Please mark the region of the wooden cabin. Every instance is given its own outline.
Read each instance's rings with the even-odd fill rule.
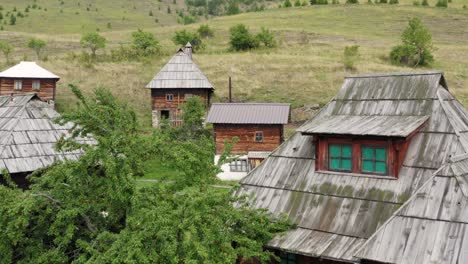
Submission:
[[[55,143],[63,136],[70,136],[68,130],[72,127],[72,123],[61,126],[52,121],[59,115],[54,109],[52,105],[39,99],[35,93],[24,93],[5,96],[0,96],[0,164],[0,171],[7,170],[10,174],[13,181],[23,188],[27,188],[29,185],[25,177],[38,169],[51,165],[55,160],[72,159],[76,159],[81,152],[80,151],[70,152],[59,152],[55,150]],[[89,139],[77,139],[78,142],[94,142]]]
[[[284,140],[284,125],[288,123],[290,112],[290,105],[277,103],[214,103],[211,107],[206,121],[213,124],[216,147],[216,154],[221,154],[224,150],[224,143],[226,139],[230,142],[235,136],[239,139],[232,149],[232,154],[245,154],[252,151],[265,151],[270,152],[277,148]]]
[[[0,72],[0,95],[24,94],[29,93],[36,93],[41,100],[52,103],[55,101],[56,93],[56,83],[60,78],[56,75],[38,65],[34,62],[29,62],[23,61],[18,64],[4,71]]]
[[[253,195],[254,207],[267,209],[275,215],[285,214],[296,224],[295,228],[273,239],[264,246],[281,256],[281,263],[443,263],[468,263],[468,125],[468,112],[450,92],[442,72],[424,72],[420,73],[397,73],[347,76],[337,95],[315,116],[298,129],[294,135],[272,153],[254,170],[241,180],[241,186],[236,195]]]
[[[148,84],[146,88],[151,89],[152,107],[152,121],[153,127],[159,127],[160,121],[164,118],[169,120],[172,126],[177,126],[181,124],[182,120],[182,110],[181,106],[185,103],[187,99],[194,96],[198,96],[203,102],[207,109],[210,104],[212,95],[214,90],[213,86],[206,77],[192,60],[192,46],[188,42],[185,47],[180,49],[152,80]]]

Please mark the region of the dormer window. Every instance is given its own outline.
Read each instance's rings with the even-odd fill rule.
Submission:
[[[350,144],[329,144],[329,169],[335,171],[348,171],[348,172],[352,171],[352,145]]]
[[[361,164],[362,162],[361,171],[364,173],[371,173],[380,174],[384,175],[387,174],[387,151],[385,147],[361,146]]]
[[[23,85],[22,84],[22,80],[15,80],[14,83],[14,89],[17,90],[22,90]]]

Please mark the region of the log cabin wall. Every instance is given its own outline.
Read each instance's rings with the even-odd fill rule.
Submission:
[[[0,78],[0,95],[22,94],[27,93],[37,93],[38,97],[43,101],[55,100],[56,79],[42,79],[8,78]],[[15,80],[22,80],[22,90],[14,90]],[[40,81],[40,90],[34,90],[32,86],[33,86],[33,81]]]
[[[233,146],[232,153],[235,154],[247,153],[249,151],[272,151],[278,147],[283,141],[283,125],[274,124],[276,125],[248,124],[214,124],[214,128],[216,148],[216,153],[221,154],[224,150],[224,141],[226,140],[231,141],[233,137],[238,137],[237,143]],[[263,132],[263,142],[256,142],[255,139],[256,132],[261,132]]]

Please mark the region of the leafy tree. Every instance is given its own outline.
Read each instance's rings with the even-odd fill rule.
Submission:
[[[40,56],[41,52],[45,47],[46,46],[46,42],[43,40],[36,38],[32,38],[28,41],[27,46],[27,47],[35,51],[36,54],[38,59],[42,58]]]
[[[354,45],[350,46],[346,46],[344,50],[343,57],[343,63],[346,69],[354,69],[355,62],[356,62],[359,57],[359,46],[357,45]]]
[[[153,34],[149,32],[145,32],[140,29],[138,29],[138,31],[133,32],[132,35],[132,46],[133,48],[139,56],[148,56],[156,54],[159,52],[159,43],[156,39]]]
[[[250,33],[247,27],[243,24],[239,24],[230,28],[230,45],[232,49],[237,51],[242,50],[246,50],[255,48],[259,47],[259,42],[257,38]]]
[[[184,29],[182,30],[176,31],[172,39],[173,41],[176,45],[184,46],[189,42],[191,43],[193,51],[195,52],[205,48],[204,44],[200,36],[197,32],[191,32]]]
[[[7,62],[9,62],[9,56],[13,49],[11,45],[5,42],[1,41],[0,42],[0,50],[3,54]]]
[[[226,12],[227,15],[232,15],[239,14],[240,12],[239,4],[238,4],[237,0],[230,0],[227,7]]]
[[[11,13],[10,20],[10,25],[15,25],[16,23],[16,16],[12,14]]]
[[[210,28],[209,25],[205,24],[202,25],[201,24],[197,31],[199,35],[203,38],[212,38],[214,36],[214,32],[213,29]]]
[[[275,47],[276,45],[274,34],[267,29],[263,27],[262,27],[260,32],[256,35],[256,37],[260,43],[264,44],[265,47]]]
[[[91,32],[82,36],[80,43],[83,48],[88,48],[92,51],[91,52],[93,58],[96,57],[96,53],[98,49],[100,49],[105,48],[106,44],[106,39],[102,36],[100,35],[96,32]]]
[[[412,18],[409,22],[407,28],[403,32],[401,36],[402,44],[391,49],[390,58],[393,63],[399,64],[403,64],[414,67],[422,65],[427,65],[433,61],[433,57],[431,53],[433,51],[432,36],[429,30],[427,29],[419,18]]]
[[[292,7],[292,2],[291,4],[290,0],[285,0],[284,5],[283,3],[283,7],[287,8]]]

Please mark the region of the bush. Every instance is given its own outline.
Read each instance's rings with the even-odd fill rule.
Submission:
[[[300,0],[296,0],[294,3],[295,8],[296,7],[300,7],[302,5]]]
[[[263,27],[262,27],[260,32],[256,35],[256,37],[260,43],[261,43],[266,47],[275,47],[276,45],[274,34],[267,29]]]
[[[346,0],[346,4],[359,4],[359,1],[357,0]]]
[[[237,1],[235,0],[230,0],[227,7],[226,12],[227,15],[233,15],[238,14],[240,13],[240,9]]]
[[[12,14],[10,17],[10,25],[15,25],[16,23],[16,19],[15,15]]]
[[[9,44],[5,42],[1,41],[0,42],[0,52],[2,52],[7,62],[9,62],[9,56],[13,50],[13,47]]]
[[[423,24],[419,18],[414,18],[409,21],[408,26],[402,33],[401,37],[403,44],[395,47],[391,49],[390,55],[390,59],[393,63],[398,64],[403,64],[414,67],[419,66],[427,65],[434,61],[431,52],[433,50],[431,33],[429,31]]]
[[[332,4],[334,5],[338,5],[339,4],[339,0],[332,0]]]
[[[283,7],[287,8],[292,6],[291,2],[289,1],[291,0],[285,0],[284,5],[283,3]]]
[[[421,5],[424,6],[429,6],[428,0],[422,0],[422,1]]]
[[[413,6],[420,6],[421,5],[419,1],[418,0],[414,0],[416,1],[413,1]]]
[[[208,26],[210,25],[205,24],[204,25],[200,25],[200,26],[197,31],[199,35],[203,38],[210,38],[214,36],[214,31]]]
[[[259,43],[258,39],[251,34],[248,29],[244,24],[239,24],[230,28],[230,43],[231,49],[238,51],[241,50],[247,50],[259,47]]]
[[[438,7],[447,8],[448,6],[447,0],[438,0],[435,6]]]
[[[399,4],[399,0],[390,0],[389,3],[390,4]]]
[[[159,43],[154,36],[154,35],[148,32],[145,32],[140,29],[138,29],[138,31],[132,33],[132,46],[138,56],[147,56],[154,55],[158,53],[159,53]]]
[[[200,35],[196,32],[190,32],[184,29],[183,30],[177,31],[176,30],[175,34],[172,39],[175,44],[177,45],[184,46],[189,42],[190,42],[192,46],[192,50],[195,52],[205,48],[204,44],[202,42]]]
[[[359,57],[359,46],[357,45],[354,45],[350,46],[346,46],[344,50],[343,57],[343,63],[346,69],[355,69],[355,67],[354,66]]]

